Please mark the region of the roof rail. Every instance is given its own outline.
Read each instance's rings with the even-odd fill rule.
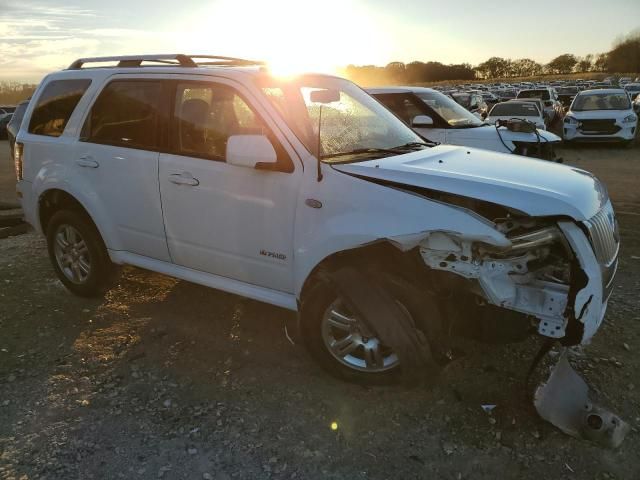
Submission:
[[[264,62],[231,57],[208,55],[163,54],[156,55],[137,55],[119,56],[101,57],[81,58],[74,61],[68,68],[68,70],[77,70],[90,63],[118,62],[117,67],[125,68],[132,67],[141,67],[143,62],[147,62],[161,64],[157,66],[168,65],[187,67],[210,66],[233,66],[264,65]],[[208,61],[202,62],[197,62],[193,59],[205,59]]]

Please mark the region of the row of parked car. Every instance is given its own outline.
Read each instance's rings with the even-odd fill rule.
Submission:
[[[592,141],[620,142],[627,145],[632,145],[636,136],[638,112],[640,114],[640,82],[625,78],[617,80],[609,79],[599,82],[589,80],[563,81],[535,84],[528,82],[514,84],[460,85],[455,88],[435,86],[433,90],[447,96],[486,123],[492,125],[507,125],[510,119],[517,119],[529,122],[539,130],[551,130],[558,134],[565,142]],[[535,137],[537,141],[546,140],[552,142],[560,142],[560,137],[552,136]],[[505,148],[511,147],[503,142],[502,135],[498,144]],[[511,153],[519,153],[516,149]]]

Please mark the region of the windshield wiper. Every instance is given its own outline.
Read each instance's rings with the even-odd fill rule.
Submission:
[[[330,154],[322,155],[322,159],[333,158],[344,156],[354,155],[361,154],[397,154],[397,151],[394,149],[370,148],[360,148],[349,151]]]
[[[410,142],[403,145],[392,147],[391,150],[395,151],[407,149],[412,149],[418,147],[431,147],[437,145],[435,142],[431,143],[421,142]]]

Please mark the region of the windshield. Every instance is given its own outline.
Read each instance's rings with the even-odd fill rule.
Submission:
[[[520,98],[540,98],[544,100],[550,100],[550,95],[548,90],[543,90],[537,89],[539,90],[524,90],[520,92],[517,97]]]
[[[428,106],[444,119],[450,126],[458,128],[472,127],[479,126],[483,124],[478,118],[453,100],[445,95],[438,92],[416,92],[415,94]]]
[[[490,116],[540,116],[538,109],[534,103],[502,103],[494,106],[489,115]]]
[[[558,94],[574,94],[578,92],[577,88],[573,87],[562,87],[557,90]]]
[[[625,90],[630,91],[640,91],[640,84],[629,84],[625,86]]]
[[[373,155],[403,153],[391,151],[407,145],[420,147],[424,145],[425,141],[377,101],[350,81],[333,77],[317,75],[311,75],[288,80],[281,80],[271,77],[262,78],[260,87],[268,99],[278,110],[299,139],[303,142],[310,152],[316,152],[320,114],[321,118],[320,158],[328,162],[362,161]],[[328,103],[319,103],[312,100],[312,92],[329,91],[336,100]]]
[[[626,110],[631,108],[629,97],[626,93],[582,93],[576,97],[572,106],[571,110],[576,111],[614,110]]]

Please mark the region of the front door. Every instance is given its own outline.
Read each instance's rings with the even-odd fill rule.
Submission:
[[[171,153],[160,155],[159,180],[168,246],[173,262],[182,266],[285,292],[293,292],[293,229],[300,168],[294,168],[294,153],[265,121],[265,112],[246,99],[251,97],[245,90],[241,92],[229,84],[197,81],[176,81],[174,88],[174,113],[171,123]],[[278,167],[272,171],[229,165],[225,161],[227,139],[233,134],[266,133],[278,153]]]

